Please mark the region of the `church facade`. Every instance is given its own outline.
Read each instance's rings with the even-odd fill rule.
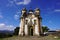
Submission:
[[[23,8],[21,12],[22,14],[20,18],[20,24],[19,35],[22,36],[40,36],[40,35],[42,32],[41,23],[41,19],[42,19],[40,15],[40,10],[41,9],[37,8],[35,10],[29,9],[31,10],[27,11],[26,8]]]

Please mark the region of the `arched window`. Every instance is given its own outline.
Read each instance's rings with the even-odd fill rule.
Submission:
[[[25,23],[26,25],[28,22],[28,20],[26,20]]]
[[[36,24],[36,20],[34,20],[34,26]]]

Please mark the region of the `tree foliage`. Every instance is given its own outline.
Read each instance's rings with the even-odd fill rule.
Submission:
[[[18,35],[19,31],[19,28],[21,27],[16,27],[14,30],[14,35]]]
[[[46,26],[42,26],[43,33],[44,32],[48,32],[49,28]]]

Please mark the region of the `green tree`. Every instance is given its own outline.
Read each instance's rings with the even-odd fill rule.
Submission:
[[[43,33],[46,32],[48,32],[49,28],[46,26],[42,26]]]
[[[14,35],[18,35],[19,31],[19,28],[21,27],[16,27],[14,30]]]

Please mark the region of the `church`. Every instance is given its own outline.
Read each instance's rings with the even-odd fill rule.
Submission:
[[[42,32],[41,21],[42,19],[40,15],[40,10],[41,9],[37,8],[33,10],[31,9],[27,10],[26,8],[23,8],[21,11],[20,23],[19,27],[20,27],[19,31],[19,35],[22,36],[40,36],[40,35]]]

